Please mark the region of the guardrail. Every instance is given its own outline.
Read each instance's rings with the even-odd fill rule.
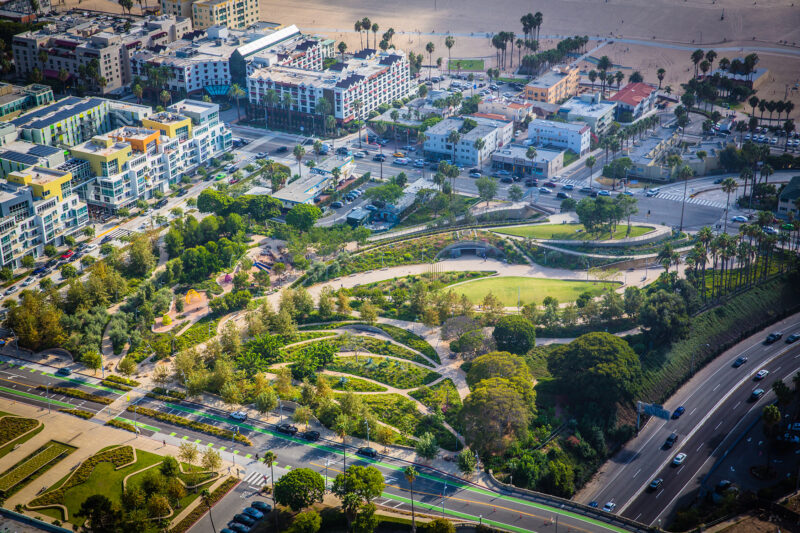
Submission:
[[[604,512],[570,500],[525,489],[503,483],[494,477],[493,472],[489,470],[487,478],[490,484],[495,486],[495,490],[518,495],[525,499],[552,507],[578,514],[622,528],[635,533],[652,533],[660,531],[659,528],[646,525],[621,516]]]

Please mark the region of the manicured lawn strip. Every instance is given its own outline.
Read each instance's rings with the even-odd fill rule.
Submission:
[[[75,416],[85,419],[91,419],[95,413],[88,411],[80,409],[59,409],[59,412],[61,412]]]
[[[190,529],[208,510],[207,505],[201,504],[196,507],[169,532],[172,533],[183,533]],[[209,505],[213,506],[219,501],[231,490],[239,483],[239,479],[232,477],[228,477],[218,488],[211,492]]]
[[[431,417],[427,417],[418,411],[416,404],[412,401],[397,394],[386,394],[382,395],[363,395],[362,400],[379,420],[399,429],[405,429],[418,438],[428,432],[433,433],[440,447],[452,451],[458,450],[460,445],[454,435]]]
[[[484,297],[490,292],[500,300],[504,306],[515,307],[519,304],[533,303],[540,305],[546,296],[553,296],[561,303],[575,301],[581,293],[588,292],[594,296],[601,294],[607,288],[616,288],[619,284],[612,282],[578,281],[521,277],[520,276],[504,276],[470,281],[451,288],[458,295],[465,294],[473,303],[480,304]]]
[[[326,337],[334,336],[336,333],[323,331],[300,331],[292,336],[287,337],[285,336],[280,336],[282,342],[284,346],[300,342]]]
[[[300,330],[323,330],[336,329],[347,325],[351,325],[355,323],[360,323],[355,320],[348,322],[344,322],[338,321],[321,324],[306,325],[302,325],[297,328]]]
[[[37,390],[49,391],[50,393],[59,394],[75,398],[102,404],[105,405],[110,405],[116,399],[89,393],[77,389],[62,387],[48,387],[41,385],[37,386]]]
[[[0,496],[7,498],[50,468],[77,448],[54,441],[50,441],[46,444],[19,462],[0,477]]]
[[[449,59],[448,64],[451,71],[476,71],[480,73],[484,71],[484,59]]]
[[[613,235],[608,232],[594,233],[587,233],[582,224],[538,224],[527,226],[518,226],[493,230],[497,233],[528,238],[562,240],[618,240],[626,237],[627,225],[618,225]],[[637,237],[652,232],[654,227],[646,226],[637,226],[633,225],[629,237]]]
[[[401,361],[375,356],[360,355],[357,362],[355,356],[337,357],[326,369],[367,378],[401,389],[415,388],[433,381],[441,377],[438,373]]]
[[[452,426],[457,427],[458,423],[458,416],[462,403],[456,387],[449,377],[429,387],[425,386],[409,392],[409,395],[419,401],[424,405],[434,411],[439,408],[445,416],[445,420]]]
[[[333,390],[342,391],[365,392],[385,392],[388,388],[354,377],[345,377],[346,383],[342,384],[340,376],[336,376],[321,374],[324,379],[329,382],[330,385]]]
[[[127,411],[138,414],[140,416],[146,416],[176,425],[184,427],[200,432],[216,436],[227,439],[233,439],[248,446],[252,446],[252,442],[246,437],[240,434],[235,434],[231,431],[207,424],[198,422],[182,417],[139,406],[128,406]],[[174,406],[180,409],[180,406]]]

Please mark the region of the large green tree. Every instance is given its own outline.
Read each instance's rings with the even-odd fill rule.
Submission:
[[[296,512],[315,503],[321,502],[325,491],[324,480],[320,474],[308,468],[299,468],[292,470],[285,474],[275,483],[274,490],[275,502],[289,507]]]
[[[381,495],[385,487],[385,482],[382,473],[372,466],[351,465],[345,472],[337,475],[334,481],[332,491],[342,501],[342,505],[349,524],[354,522],[363,511],[370,511],[368,507],[374,499]]]
[[[322,215],[321,210],[315,206],[307,204],[297,204],[286,214],[286,223],[291,226],[306,233]]]
[[[6,323],[18,338],[19,345],[34,351],[38,351],[48,348],[61,346],[67,340],[67,335],[61,324],[63,313],[47,294],[30,291],[24,291],[18,305],[12,306],[9,311]]]
[[[688,328],[689,320],[684,299],[679,294],[662,289],[648,296],[640,310],[640,321],[654,340],[665,340],[671,338],[678,338],[684,335]]]
[[[503,317],[498,321],[492,334],[493,337],[499,350],[506,351],[517,354],[525,354],[535,346],[535,328],[531,322],[525,318],[519,315],[509,315]]]
[[[492,378],[483,381],[466,397],[460,414],[463,422],[465,436],[471,448],[490,453],[501,453],[516,439],[525,435],[532,414],[522,396],[508,379]]]

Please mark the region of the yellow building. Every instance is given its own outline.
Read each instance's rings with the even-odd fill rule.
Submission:
[[[59,201],[63,201],[65,196],[71,195],[70,183],[73,175],[69,172],[37,166],[33,166],[26,169],[13,172],[8,174],[7,181],[25,186],[29,186],[35,200],[42,200],[57,197]]]
[[[553,104],[557,104],[577,94],[579,78],[579,68],[572,66],[566,66],[564,67],[557,67],[533,80],[526,85],[524,89],[524,98],[537,101]]]
[[[190,118],[179,114],[167,112],[162,112],[142,119],[142,126],[149,129],[159,131],[164,135],[171,138],[178,138],[182,140],[187,140],[192,138],[192,122]]]
[[[232,29],[243,29],[257,23],[260,18],[260,8],[258,0],[161,0],[162,9],[164,13],[180,16],[191,17],[194,29],[205,29],[214,25],[225,26]]]
[[[127,168],[127,164],[132,156],[132,150],[131,143],[119,138],[107,134],[96,136],[88,141],[70,149],[72,156],[89,162],[94,175],[105,177],[113,176]]]

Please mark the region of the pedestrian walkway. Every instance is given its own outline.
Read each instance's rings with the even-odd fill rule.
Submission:
[[[687,195],[685,202],[688,204],[692,204],[720,208],[724,209],[727,205],[723,202],[717,202],[697,197],[691,197]],[[682,203],[685,200],[682,194],[659,193],[655,196],[658,198]]]

